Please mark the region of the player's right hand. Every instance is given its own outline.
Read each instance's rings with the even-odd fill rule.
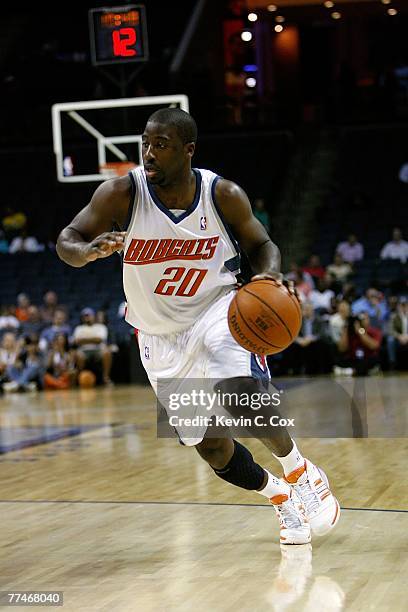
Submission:
[[[85,250],[85,256],[88,262],[94,261],[99,258],[104,258],[109,256],[118,251],[123,249],[126,236],[126,232],[112,231],[114,232],[106,232],[96,237],[96,238],[86,245]]]

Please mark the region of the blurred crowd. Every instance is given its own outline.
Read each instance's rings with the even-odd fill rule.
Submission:
[[[288,349],[267,359],[273,375],[307,374],[364,375],[381,371],[408,370],[408,298],[403,289],[399,294],[383,292],[372,286],[363,290],[354,282],[355,268],[364,258],[364,248],[355,235],[350,235],[345,241],[338,244],[331,263],[327,266],[322,265],[317,255],[312,255],[304,266],[293,262],[285,276],[294,283],[302,303],[303,321],[299,335]],[[0,306],[0,392],[21,392],[42,389],[65,389],[77,386],[110,385],[113,356],[119,351],[113,325],[109,327],[106,314],[103,310],[95,311],[90,307],[83,308],[78,316],[74,316],[65,305],[59,303],[58,294],[47,290],[40,305],[32,304],[28,295],[22,293],[17,296],[16,305]],[[381,248],[379,258],[393,260],[406,267],[408,259],[408,243],[403,239],[401,230],[395,228],[390,241]],[[262,201],[257,201],[255,209],[257,217],[266,225],[268,221]],[[125,304],[121,303],[117,313],[118,320],[123,321]]]
[[[110,377],[113,353],[119,351],[107,321],[105,312],[101,310],[96,312],[90,307],[83,308],[80,313],[80,319],[75,326],[70,318],[68,310],[64,305],[59,303],[57,294],[53,291],[47,291],[40,306],[32,304],[28,295],[22,293],[18,295],[16,305],[2,307],[0,311],[0,389],[4,392],[21,392],[42,389],[66,389],[77,385],[88,386],[98,383],[105,385],[113,385]]]
[[[364,258],[364,249],[355,235],[350,235],[347,240],[338,244],[331,264],[326,267],[321,264],[318,255],[312,255],[306,265],[301,266],[294,261],[285,277],[293,281],[302,303],[303,321],[299,336],[287,350],[269,359],[271,368],[276,375],[301,374],[367,375],[381,371],[408,370],[408,300],[405,294],[386,294],[373,287],[368,287],[362,295],[353,280],[355,264]],[[379,255],[381,259],[395,260],[405,265],[408,259],[408,242],[403,240],[401,230],[394,228],[391,242],[383,246]]]

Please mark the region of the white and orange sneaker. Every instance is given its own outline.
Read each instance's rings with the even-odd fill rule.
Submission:
[[[284,479],[293,488],[304,507],[306,516],[310,524],[313,534],[319,536],[325,535],[337,524],[340,514],[340,507],[337,500],[330,491],[328,480],[324,472],[307,459],[305,459],[304,465],[287,475]]]
[[[279,519],[280,525],[280,543],[287,545],[299,545],[311,543],[311,533],[310,526],[306,518],[304,508],[293,488],[288,487],[287,494],[279,494],[269,499],[273,506]]]

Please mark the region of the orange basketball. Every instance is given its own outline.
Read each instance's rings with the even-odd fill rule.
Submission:
[[[96,382],[96,377],[94,373],[92,371],[88,370],[84,370],[79,373],[78,379],[78,383],[81,388],[86,388],[84,389],[92,388],[95,386]]]
[[[229,307],[228,316],[229,328],[234,339],[243,347],[251,352],[263,355],[268,355],[280,352],[289,346],[297,336],[300,330],[302,320],[301,307],[296,297],[283,285],[278,285],[274,280],[258,280],[249,283],[238,290]]]

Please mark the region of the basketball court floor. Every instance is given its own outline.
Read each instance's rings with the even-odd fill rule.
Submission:
[[[383,397],[392,398],[393,411],[398,415],[400,429],[393,438],[300,438],[297,442],[303,453],[325,469],[343,509],[339,526],[327,537],[313,540],[313,547],[290,547],[282,552],[278,543],[278,524],[273,509],[258,495],[240,490],[217,479],[193,449],[180,446],[176,440],[156,438],[156,411],[153,393],[148,387],[121,387],[6,396],[0,397],[2,497],[0,591],[48,590],[64,592],[64,610],[133,611],[309,611],[406,611],[408,563],[408,516],[407,439],[402,436],[408,424],[407,376],[366,379],[368,413],[378,420],[388,409]],[[258,462],[279,473],[279,466],[258,441],[245,440]],[[302,384],[297,389],[299,400],[312,407],[318,400],[314,385]]]

